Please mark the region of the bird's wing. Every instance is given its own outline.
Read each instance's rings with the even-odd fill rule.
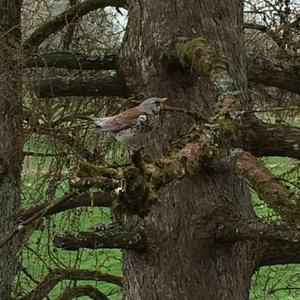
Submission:
[[[100,118],[91,118],[92,121],[98,126],[100,131],[107,132],[116,132],[133,126],[138,122],[139,118],[142,113],[138,110],[135,108],[131,109],[129,109],[119,114],[112,117]]]

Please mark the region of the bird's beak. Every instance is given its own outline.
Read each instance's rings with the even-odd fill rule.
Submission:
[[[159,99],[161,103],[165,102],[168,98],[159,98]]]

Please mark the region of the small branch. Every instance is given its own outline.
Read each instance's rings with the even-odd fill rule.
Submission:
[[[34,152],[32,151],[23,151],[23,155],[25,156],[42,157],[64,157],[68,155],[69,154],[65,152],[51,153]]]
[[[173,107],[164,105],[163,107],[162,105],[161,111],[165,111],[181,113],[188,115],[194,119],[195,121],[200,122],[207,121],[207,120],[204,116],[197,112],[184,109],[185,108]]]
[[[284,220],[288,222],[296,222],[299,220],[300,210],[299,200],[293,193],[289,191],[288,187],[283,184],[278,177],[273,174],[266,166],[255,157],[247,152],[241,151],[236,153],[233,159],[236,172],[248,181],[251,187],[256,191],[258,195],[268,206],[281,215]]]
[[[62,29],[68,24],[82,17],[92,11],[100,8],[104,8],[108,6],[119,7],[123,7],[127,4],[125,0],[87,0],[85,1],[73,6],[69,9],[62,13],[56,16],[52,19],[47,22],[43,23],[38,29],[34,31],[31,35],[24,43],[24,49],[36,48],[47,38],[52,34],[56,33]]]
[[[216,230],[216,238],[219,242],[226,243],[231,243],[248,240],[253,241],[259,241],[262,247],[262,251],[259,266],[279,264],[298,263],[300,262],[300,233],[297,229],[290,227],[284,223],[280,224],[274,222],[258,221],[245,222],[239,221],[235,221],[223,224]]]
[[[70,134],[68,130],[65,128],[45,127],[45,125],[40,124],[37,122],[32,122],[30,125],[30,129],[40,134],[41,135],[49,135],[53,138],[54,137],[61,144],[68,147],[68,150],[77,156],[78,156],[82,159],[89,161],[94,161],[95,159],[94,155],[91,153],[89,149],[76,138]]]
[[[66,280],[88,280],[103,281],[115,284],[121,287],[122,283],[122,278],[118,276],[114,275],[106,274],[99,271],[94,270],[82,269],[75,269],[69,268],[71,269],[55,269],[49,272],[47,276],[41,281],[37,287],[28,294],[19,299],[22,300],[38,300],[42,299],[47,296],[52,289],[61,281]]]
[[[128,94],[127,88],[124,79],[118,76],[110,76],[105,78],[93,79],[87,79],[80,77],[60,77],[42,80],[34,82],[34,89],[35,95],[39,98],[66,97],[71,96],[111,96],[122,97],[126,98]]]
[[[21,272],[23,272],[26,276],[27,277],[33,282],[37,284],[39,283],[38,280],[35,279],[29,272],[26,268],[21,265],[20,264],[20,268],[19,266]]]
[[[63,292],[57,299],[58,300],[69,300],[76,299],[83,296],[87,296],[95,300],[109,300],[109,299],[106,295],[101,292],[96,288],[90,285],[84,285],[86,286],[67,287]]]
[[[97,231],[92,232],[88,232],[66,233],[56,234],[53,242],[56,247],[61,248],[65,250],[77,250],[80,248],[87,248],[91,249],[108,248],[130,249],[132,250],[141,251],[145,249],[145,241],[141,233],[135,232],[129,232],[125,231],[116,225],[112,226],[103,226],[103,228],[97,228]]]
[[[263,25],[252,23],[244,23],[243,27],[245,28],[243,29],[253,29],[258,30],[262,32],[266,32],[268,29],[268,27]]]
[[[46,67],[63,68],[69,69],[92,70],[115,70],[117,67],[117,55],[107,55],[103,57],[95,56],[96,57],[81,55],[82,54],[67,53],[61,52],[63,53],[52,53],[37,55],[30,56],[26,57],[24,64],[26,68]]]

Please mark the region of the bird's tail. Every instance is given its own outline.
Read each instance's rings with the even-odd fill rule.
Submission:
[[[76,115],[75,118],[78,119],[84,120],[92,122],[100,128],[102,127],[103,119],[105,118],[93,117],[85,115]]]

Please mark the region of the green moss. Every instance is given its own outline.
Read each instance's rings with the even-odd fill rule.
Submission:
[[[193,39],[190,41],[183,43],[178,43],[176,46],[176,55],[182,65],[186,66],[192,63],[199,54],[203,48],[204,48],[207,43],[206,39],[203,37],[200,37]]]
[[[217,124],[219,132],[219,136],[221,140],[218,141],[219,144],[226,148],[229,147],[238,147],[241,143],[240,144],[241,138],[241,133],[240,124],[236,121],[230,118],[225,116],[225,117],[220,118],[218,124]]]
[[[153,188],[151,183],[146,180],[144,176],[141,174],[140,170],[134,167],[128,167],[124,173],[124,177],[126,184],[126,188],[124,192],[120,194],[118,202],[120,210],[124,213],[131,214],[136,214],[142,217],[148,214],[150,208],[157,200],[157,196]]]
[[[177,57],[180,63],[185,67],[190,66],[192,70],[198,72],[202,72],[210,76],[211,71],[223,70],[226,69],[226,65],[223,59],[217,55],[215,53],[212,49],[205,37],[198,37],[184,43],[180,43],[176,44],[175,51]]]

